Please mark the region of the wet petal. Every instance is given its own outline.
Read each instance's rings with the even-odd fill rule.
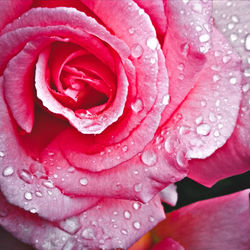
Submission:
[[[85,212],[62,221],[53,224],[40,218],[8,204],[2,196],[0,196],[1,201],[0,206],[0,211],[1,217],[0,224],[7,230],[13,234],[19,239],[32,245],[39,249],[82,249],[85,247],[92,249],[103,248],[107,249],[120,248],[127,248],[164,218],[164,213],[159,199],[155,198],[148,204],[144,205],[137,202],[113,199],[102,200],[94,207]]]
[[[215,14],[215,23],[222,31],[231,43],[232,47],[239,53],[242,59],[242,63],[243,79],[241,83],[242,97],[239,114],[236,127],[232,135],[225,145],[205,161],[190,161],[190,168],[189,177],[204,185],[211,187],[213,184],[222,179],[233,175],[240,174],[250,169],[250,136],[250,127],[249,123],[250,111],[250,78],[248,73],[250,69],[250,50],[247,49],[247,38],[250,33],[249,25],[250,21],[248,13],[250,6],[249,2],[245,1],[215,1],[214,5],[215,9],[214,16]]]

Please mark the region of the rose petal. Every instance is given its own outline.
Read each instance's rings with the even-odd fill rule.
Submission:
[[[24,2],[21,0],[15,0],[7,1],[3,0],[5,1],[1,1],[0,18],[0,30],[2,30],[5,25],[10,22],[17,17],[30,8],[32,4],[32,0],[28,0]]]
[[[232,250],[237,249],[248,250],[250,243],[250,226],[249,203],[249,195],[250,189],[248,189],[243,191],[233,194],[208,200],[195,203],[182,208],[168,214],[166,219],[155,228],[153,232],[160,240],[166,237],[170,237],[177,241],[186,249],[225,249]]]
[[[175,184],[170,184],[170,185],[163,189],[159,194],[160,199],[164,202],[172,206],[175,206],[177,202],[178,198],[177,187]]]
[[[249,70],[249,65],[248,58],[250,58],[250,51],[246,49],[247,35],[245,34],[250,34],[249,26],[250,22],[248,11],[250,4],[246,1],[231,1],[229,5],[224,1],[215,1],[214,5],[215,7],[215,22],[223,32],[231,43],[233,47],[240,55],[242,59],[244,78],[241,84],[242,90],[242,95],[241,106],[235,130],[227,143],[204,162],[196,161],[191,161],[190,168],[189,177],[202,184],[211,187],[213,184],[222,179],[233,175],[240,174],[250,169],[250,127],[249,123],[250,111],[250,86],[249,77],[247,73]],[[221,16],[225,16],[225,18],[221,18]]]
[[[50,220],[56,220],[64,218],[80,212],[94,205],[99,200],[96,198],[85,198],[83,203],[83,198],[70,198],[61,193],[61,191],[54,187],[53,183],[47,179],[47,175],[42,165],[28,156],[22,147],[20,147],[20,142],[18,139],[16,129],[12,123],[2,96],[1,96],[0,101],[1,115],[0,126],[1,130],[0,145],[0,169],[1,173],[0,178],[0,187],[3,193],[8,200],[11,203],[33,213],[37,213],[41,216]],[[58,212],[58,207],[61,207],[59,214]],[[33,169],[33,173],[29,172]],[[1,76],[0,81],[3,80]],[[2,82],[0,85],[2,88]]]
[[[64,221],[53,224],[38,217],[28,213],[9,204],[8,204],[1,195],[0,210],[1,217],[0,224],[7,230],[23,241],[33,245],[38,249],[82,249],[85,247],[92,249],[103,248],[101,249],[127,248],[165,217],[160,201],[156,198],[146,205],[143,205],[137,202],[113,199],[101,200],[98,205],[87,211]]]
[[[197,75],[203,67],[206,60],[204,53],[206,53],[209,49],[211,44],[212,26],[211,22],[212,8],[212,1],[198,1],[194,0],[188,1],[180,1],[170,0],[165,2],[165,10],[168,23],[167,30],[163,46],[163,50],[166,57],[166,65],[169,72],[170,82],[170,103],[164,111],[162,116],[161,125],[165,122],[176,109],[192,89],[197,81]]]
[[[144,9],[146,13],[150,16],[152,22],[159,36],[164,36],[166,32],[167,24],[167,20],[165,14],[163,1],[162,0],[148,1],[138,0],[134,0],[138,5],[140,8]]]

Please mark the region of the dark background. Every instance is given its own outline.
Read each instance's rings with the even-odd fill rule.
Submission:
[[[177,183],[178,196],[179,194],[177,205],[173,207],[164,204],[165,211],[168,212],[172,211],[176,209],[194,202],[215,197],[224,195],[236,192],[250,187],[250,170],[244,174],[232,177],[222,180],[217,183],[211,188],[207,188],[195,182],[188,178],[186,178]],[[33,248],[22,243],[14,238],[0,227],[0,250],[33,250]]]

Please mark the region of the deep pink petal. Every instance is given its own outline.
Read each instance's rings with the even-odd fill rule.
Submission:
[[[182,208],[168,214],[166,220],[159,224],[153,232],[159,239],[163,239],[166,237],[170,237],[177,241],[186,249],[202,249],[206,250],[215,249],[224,249],[233,250],[237,249],[248,250],[250,245],[250,225],[249,202],[249,195],[250,189],[249,189],[229,195],[195,203]]]
[[[23,1],[21,0],[1,0],[0,3],[1,6],[0,11],[0,30],[2,30],[4,26],[16,18],[24,12],[28,10],[31,6],[32,4],[32,0]]]
[[[149,204],[143,205],[138,202],[110,199],[100,201],[97,206],[85,212],[67,219],[53,224],[7,203],[1,195],[0,212],[1,216],[0,223],[4,228],[13,234],[19,239],[32,245],[39,249],[73,249],[80,250],[86,247],[89,249],[100,249],[98,248],[112,249],[121,248],[126,249],[164,218],[164,213],[159,199],[155,198]]]
[[[249,75],[250,65],[249,67],[250,50],[247,50],[247,34],[250,34],[250,28],[249,26],[250,22],[249,15],[247,14],[250,7],[250,3],[246,1],[234,1],[230,4],[226,4],[226,1],[215,1],[215,23],[223,32],[231,43],[233,47],[240,55],[242,59],[242,69],[244,72],[243,76],[244,78],[241,84],[242,90],[242,97],[239,114],[236,127],[232,135],[226,144],[205,161],[190,161],[190,168],[189,177],[204,185],[211,187],[213,184],[222,179],[233,175],[240,174],[250,169],[250,124],[249,120],[250,114],[250,90]],[[221,18],[221,16],[225,16],[225,18]],[[235,10],[241,10],[239,12]]]

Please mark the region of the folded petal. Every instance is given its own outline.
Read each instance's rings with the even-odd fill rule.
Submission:
[[[224,249],[233,250],[237,249],[248,250],[250,245],[250,225],[249,202],[249,197],[250,189],[249,189],[229,195],[195,203],[182,208],[168,214],[166,219],[162,222],[153,230],[153,234],[160,240],[162,240],[169,237],[180,243],[185,249],[202,249],[206,250],[213,249]]]

